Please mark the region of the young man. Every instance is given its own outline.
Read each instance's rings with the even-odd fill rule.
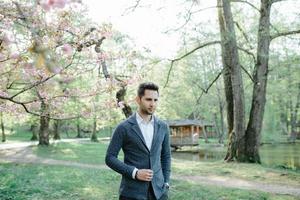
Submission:
[[[157,106],[159,95],[158,86],[153,83],[143,83],[139,85],[137,93],[136,101],[138,105],[138,109],[136,113],[118,125],[114,133],[108,148],[106,156],[106,164],[112,169],[122,175],[119,193],[120,193],[119,200],[164,200],[168,199],[171,158],[169,139],[169,129],[167,124],[163,122],[153,115]],[[119,161],[118,156],[120,149],[122,149],[124,153],[124,161]]]

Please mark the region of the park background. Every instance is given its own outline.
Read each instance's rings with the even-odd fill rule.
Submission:
[[[159,106],[156,115],[167,122],[174,120],[197,120],[199,127],[209,126],[209,130],[198,133],[197,146],[186,145],[172,152],[172,176],[170,199],[300,199],[300,193],[300,147],[299,143],[300,131],[299,111],[300,103],[300,36],[300,3],[296,0],[230,1],[226,0],[210,1],[193,0],[171,1],[118,1],[104,2],[72,0],[37,0],[15,1],[2,0],[0,11],[0,121],[2,141],[0,145],[0,199],[118,199],[118,188],[120,176],[108,169],[104,163],[105,152],[110,138],[116,125],[137,109],[134,100],[138,84],[145,81],[153,81],[160,86]]]

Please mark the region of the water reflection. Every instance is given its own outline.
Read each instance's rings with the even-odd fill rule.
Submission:
[[[281,144],[279,145],[265,145],[261,146],[260,150],[260,154],[262,163],[268,166],[277,166],[300,170],[300,144]],[[226,147],[212,147],[205,149],[200,149],[195,152],[188,151],[178,152],[173,152],[172,155],[174,158],[179,159],[195,161],[212,161],[221,160],[225,157],[226,151]]]

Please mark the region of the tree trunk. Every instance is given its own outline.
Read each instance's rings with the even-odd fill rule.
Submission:
[[[291,104],[291,111],[290,109],[291,117],[290,115],[291,121],[291,129],[290,140],[293,142],[295,142],[297,137],[297,125],[298,119],[297,119],[299,107],[300,107],[300,83],[298,83],[298,92],[295,106],[293,107],[292,101]],[[291,97],[290,99],[292,99]]]
[[[50,122],[49,116],[50,118],[49,109],[49,105],[42,100],[41,103],[41,111],[40,122],[39,139],[39,145],[46,146],[50,145],[49,144],[49,120]]]
[[[0,120],[1,126],[2,138],[2,142],[5,142],[6,140],[5,130],[3,118],[3,112],[0,112]]]
[[[97,120],[96,116],[94,116],[93,123],[93,129],[91,137],[91,141],[96,142],[98,142],[97,135]]]
[[[209,143],[208,139],[205,125],[204,125],[202,129],[203,134],[205,141],[205,143]]]
[[[218,124],[218,120],[217,113],[214,113],[214,119],[215,129],[218,136],[218,140],[221,145],[221,142],[220,142],[222,139],[222,133]]]
[[[116,94],[116,95],[118,106],[121,106],[120,103],[124,104],[122,105],[122,109],[123,113],[127,119],[129,117],[132,115],[132,110],[130,106],[126,103],[125,102],[126,90],[126,86],[122,86],[122,87]]]
[[[217,141],[221,144],[225,143],[224,142],[224,130],[225,132],[224,123],[224,104],[221,97],[221,91],[217,83],[217,88],[218,94],[217,92],[218,100],[219,108],[220,120],[220,124],[219,135],[218,133],[219,137],[219,141]],[[217,119],[217,116],[216,117]]]
[[[248,162],[258,163],[262,162],[260,161],[259,150],[261,133],[264,111],[266,100],[266,89],[267,85],[268,65],[269,56],[270,34],[270,20],[271,0],[261,0],[260,16],[259,23],[258,35],[257,56],[257,61],[255,66],[254,77],[253,76],[254,81],[253,90],[252,101],[249,120],[246,132],[246,148],[247,152]]]
[[[54,134],[53,139],[56,140],[60,140],[61,139],[60,134],[60,123],[61,125],[60,120],[54,120]]]
[[[224,84],[225,94],[226,105],[227,115],[226,120],[227,118],[227,126],[228,146],[227,153],[224,159],[226,160],[230,160],[234,158],[235,156],[235,149],[233,149],[233,146],[231,138],[232,138],[232,134],[234,122],[233,105],[233,93],[232,89],[231,72],[231,67],[232,66],[224,64],[227,62],[225,62],[226,58],[231,56],[230,55],[226,50],[226,48],[224,44],[225,42],[225,27],[223,14],[222,5],[222,0],[218,0],[217,2],[218,6],[218,15],[220,31],[221,40],[222,56],[222,61],[224,70],[223,71]]]
[[[282,135],[288,135],[288,122],[286,106],[281,97],[278,98],[279,109],[280,115],[279,113],[280,118],[279,122],[279,126],[281,130]]]
[[[82,138],[80,124],[80,119],[78,116],[76,125],[77,129],[77,134],[76,138]]]
[[[244,101],[244,93],[241,69],[239,61],[239,57],[238,53],[235,33],[233,20],[231,11],[230,0],[218,0],[218,11],[220,28],[221,38],[222,54],[222,58],[224,69],[225,89],[227,106],[228,110],[228,114],[227,121],[228,119],[229,138],[227,156],[226,154],[225,160],[229,161],[235,159],[242,162],[246,159],[245,152],[245,127],[244,123],[245,119],[244,108],[245,110]]]
[[[38,139],[38,126],[36,124],[32,124],[30,129],[32,133],[32,136],[30,140],[33,141],[37,141]]]

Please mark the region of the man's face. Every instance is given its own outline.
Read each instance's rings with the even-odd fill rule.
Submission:
[[[145,95],[141,97],[137,97],[137,102],[139,105],[139,109],[142,115],[143,114],[151,115],[155,112],[157,105],[159,96],[157,91],[153,90],[148,90],[146,89],[144,94]]]

